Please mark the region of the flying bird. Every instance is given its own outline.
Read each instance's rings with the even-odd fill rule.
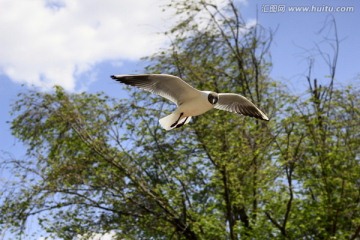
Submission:
[[[127,85],[134,86],[149,92],[157,94],[171,101],[177,105],[177,109],[169,115],[160,119],[159,122],[162,127],[167,130],[180,127],[189,122],[192,116],[198,116],[214,108],[244,115],[268,121],[269,119],[264,112],[263,112],[244,96],[233,93],[218,93],[210,91],[201,91],[191,86],[179,77],[165,74],[138,74],[136,75],[112,75],[111,78]]]

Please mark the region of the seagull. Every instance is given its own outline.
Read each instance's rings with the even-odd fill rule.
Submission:
[[[165,74],[137,74],[133,75],[112,75],[111,78],[124,84],[137,87],[144,90],[161,96],[171,101],[177,105],[177,109],[169,115],[160,119],[159,123],[165,130],[169,130],[180,127],[190,122],[192,116],[198,116],[214,108],[244,115],[267,121],[269,121],[269,119],[264,112],[257,107],[248,99],[241,95],[233,93],[218,93],[211,91],[201,91],[193,87],[180,78],[176,76]]]

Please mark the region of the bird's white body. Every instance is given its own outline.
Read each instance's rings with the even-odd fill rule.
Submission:
[[[200,91],[200,96],[195,98],[189,99],[189,101],[185,102],[177,108],[180,112],[184,112],[184,116],[197,116],[202,114],[212,109],[213,109],[214,105],[209,102],[208,99],[208,91]]]
[[[116,75],[110,76],[114,79],[125,84],[138,87],[145,90],[159,95],[175,103],[178,107],[173,113],[160,119],[159,122],[162,127],[167,130],[180,127],[189,122],[192,116],[198,116],[214,108],[220,109],[245,115],[268,121],[268,117],[250,101],[241,95],[232,93],[217,93],[209,91],[200,91],[194,88],[178,77],[165,74],[141,74],[139,75]]]
[[[209,102],[208,99],[208,91],[200,91],[200,93],[199,97],[197,97],[190,99],[179,106],[178,107],[173,113],[159,120],[160,125],[165,129],[168,130],[172,129],[171,125],[178,119],[178,123],[182,125],[186,124],[190,121],[192,116],[197,116],[203,114],[208,111],[214,108],[214,105]],[[180,118],[179,117],[182,112],[183,113],[181,117]]]

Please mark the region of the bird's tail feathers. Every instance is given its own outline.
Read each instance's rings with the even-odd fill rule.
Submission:
[[[174,128],[180,127],[188,123],[191,119],[191,117],[182,117],[179,119],[180,116],[178,112],[174,112],[174,113],[160,119],[159,122],[163,129],[164,128],[166,130],[170,130]]]

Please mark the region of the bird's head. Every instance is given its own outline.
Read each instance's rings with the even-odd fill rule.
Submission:
[[[218,94],[214,92],[208,92],[208,101],[213,105],[214,105],[218,102],[219,98],[218,99]]]

